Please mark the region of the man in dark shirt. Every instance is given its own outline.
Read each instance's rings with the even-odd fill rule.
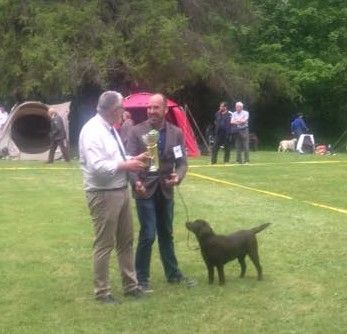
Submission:
[[[133,195],[135,199],[140,226],[139,239],[136,252],[136,268],[138,281],[144,292],[152,292],[149,286],[152,247],[157,234],[160,255],[166,279],[170,283],[182,283],[190,287],[195,285],[195,281],[184,276],[179,268],[177,259],[175,254],[173,232],[174,206],[174,188],[184,179],[187,169],[187,160],[182,131],[165,119],[168,110],[166,97],[161,94],[154,94],[149,100],[147,108],[148,119],[132,128],[128,144],[128,152],[131,156],[140,154],[146,151],[145,137],[154,130],[157,134],[157,143],[158,159],[157,164],[158,168],[156,172],[149,169],[143,172],[129,174],[133,189]]]
[[[66,162],[69,162],[70,160],[67,147],[65,144],[66,136],[65,126],[61,117],[53,108],[48,109],[48,113],[51,119],[50,120],[50,148],[48,160],[48,163],[53,163],[54,159],[55,152],[58,146],[59,146],[62,153],[63,157]]]
[[[212,154],[211,163],[214,164],[217,162],[218,153],[220,146],[224,146],[224,163],[228,163],[230,159],[230,150],[231,146],[230,135],[230,128],[231,114],[229,110],[228,111],[228,106],[227,102],[221,102],[219,109],[215,115],[215,138],[214,143],[212,149]]]

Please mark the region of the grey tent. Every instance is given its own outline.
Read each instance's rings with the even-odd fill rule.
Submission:
[[[28,101],[13,107],[7,120],[0,133],[0,152],[12,159],[27,160],[47,160],[50,143],[49,139],[50,123],[50,119],[48,115],[48,108],[53,107],[63,119],[68,139],[69,128],[68,123],[68,117],[70,110],[70,102],[66,102],[58,105],[49,105],[35,101]],[[61,152],[57,150],[55,158],[57,159],[61,157]]]

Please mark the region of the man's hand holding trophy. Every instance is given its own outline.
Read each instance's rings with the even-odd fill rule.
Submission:
[[[159,137],[159,133],[157,130],[153,129],[146,134],[142,136],[142,139],[146,146],[147,151],[150,157],[149,162],[149,172],[152,173],[157,173],[159,169],[159,165],[158,144],[157,144]]]

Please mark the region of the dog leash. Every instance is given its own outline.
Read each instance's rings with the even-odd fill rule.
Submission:
[[[188,207],[187,206],[183,196],[180,190],[180,188],[178,185],[176,188],[181,201],[184,208],[185,213],[186,217],[186,222],[190,222],[189,215]],[[187,230],[187,248],[191,250],[198,250],[201,248],[197,247],[194,247],[190,246],[190,234],[188,228]]]

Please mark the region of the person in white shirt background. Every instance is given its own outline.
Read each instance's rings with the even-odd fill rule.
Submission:
[[[236,162],[241,164],[244,163],[249,163],[249,132],[248,128],[249,112],[243,109],[243,103],[238,101],[235,105],[236,111],[232,113],[231,124],[235,129],[234,131],[235,145],[237,153]],[[242,152],[244,157],[242,158]]]
[[[9,116],[9,114],[5,111],[4,107],[0,106],[0,133]]]
[[[97,300],[104,303],[119,303],[113,296],[108,279],[109,261],[112,250],[116,251],[124,291],[124,295],[137,298],[142,296],[143,292],[138,285],[134,267],[133,244],[133,230],[128,185],[127,172],[138,172],[145,168],[148,157],[147,152],[135,157],[127,156],[118,132],[113,128],[113,124],[120,122],[124,111],[122,106],[123,96],[115,91],[106,91],[100,96],[97,107],[97,114],[84,125],[81,131],[79,141],[80,162],[82,170],[87,201],[94,227],[95,236],[93,248],[94,293]]]

